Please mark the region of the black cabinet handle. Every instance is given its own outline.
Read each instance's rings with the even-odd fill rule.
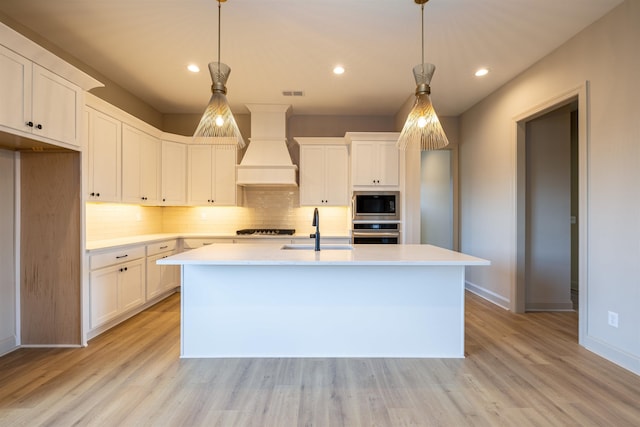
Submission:
[[[99,197],[100,197],[100,193],[96,193],[96,196]]]
[[[90,194],[91,197],[95,196],[95,193],[93,192],[91,193]]]
[[[32,121],[29,121],[24,124],[29,127],[33,127],[34,125]]]
[[[37,129],[41,130],[43,127],[41,124],[39,124],[35,126]]]
[[[126,255],[116,256],[116,259],[120,259],[128,257],[128,254],[124,254]]]

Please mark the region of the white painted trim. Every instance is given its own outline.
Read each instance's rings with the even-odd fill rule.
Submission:
[[[510,301],[506,298],[496,293],[485,288],[468,281],[465,281],[465,289],[470,292],[506,310],[510,310]]]
[[[513,160],[514,170],[512,175],[514,182],[514,206],[515,224],[514,235],[515,241],[512,262],[514,270],[511,286],[511,310],[515,312],[524,312],[524,269],[518,267],[524,265],[522,257],[524,256],[524,220],[518,216],[518,212],[523,212],[523,197],[519,199],[518,194],[522,194],[524,182],[523,176],[517,176],[524,173],[523,168],[518,166],[523,164],[525,132],[524,127],[525,122],[541,116],[552,110],[572,102],[577,98],[578,104],[578,125],[579,213],[579,281],[579,334],[578,341],[582,346],[587,333],[588,305],[588,227],[588,192],[589,144],[590,136],[588,131],[590,118],[589,107],[589,81],[584,82],[521,113],[512,118],[513,126],[512,140],[514,149]]]
[[[17,337],[18,336],[14,335],[1,340],[0,341],[0,356],[2,356],[11,352],[19,348],[18,344],[17,343]]]
[[[590,351],[640,376],[640,357],[611,346],[611,345],[591,336],[586,336],[580,344]]]
[[[78,344],[49,344],[51,345],[43,344],[31,344],[29,345],[21,345],[20,348],[81,348],[82,346]]]

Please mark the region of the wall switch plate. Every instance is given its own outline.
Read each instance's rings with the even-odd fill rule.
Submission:
[[[613,327],[618,328],[618,313],[610,311],[608,311],[608,324]]]

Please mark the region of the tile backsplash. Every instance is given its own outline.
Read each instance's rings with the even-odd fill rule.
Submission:
[[[238,206],[221,207],[147,207],[134,205],[87,203],[87,241],[124,237],[138,234],[171,233],[200,233],[235,234],[236,229],[249,228],[294,228],[297,233],[310,233],[315,230],[311,225],[314,207],[299,207],[299,189],[248,188],[241,192],[242,196]],[[321,229],[322,235],[346,235],[351,227],[348,207],[319,207]]]

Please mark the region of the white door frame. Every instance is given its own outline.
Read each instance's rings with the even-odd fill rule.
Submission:
[[[578,104],[578,205],[578,225],[579,253],[578,257],[579,295],[579,343],[582,343],[586,333],[588,290],[588,196],[589,126],[588,94],[589,82],[585,82],[542,103],[518,115],[513,118],[513,140],[515,148],[514,174],[515,202],[515,249],[513,263],[515,267],[512,283],[510,306],[511,311],[522,314],[525,310],[525,158],[526,122],[541,116],[551,111],[577,100]]]

